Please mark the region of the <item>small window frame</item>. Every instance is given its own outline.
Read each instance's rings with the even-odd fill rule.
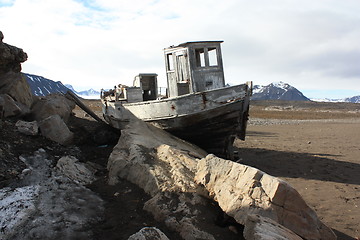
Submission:
[[[168,72],[175,71],[174,58],[173,53],[167,53],[166,56],[167,70]]]
[[[195,66],[198,68],[206,68],[217,67],[219,66],[218,49],[217,47],[199,47],[194,49],[195,59]]]
[[[205,48],[196,48],[195,51],[195,57],[196,67],[203,68],[201,67],[206,67],[206,63],[205,58],[206,60],[205,53]]]
[[[218,65],[218,52],[216,47],[211,47],[207,48],[209,64],[209,67],[217,67]]]

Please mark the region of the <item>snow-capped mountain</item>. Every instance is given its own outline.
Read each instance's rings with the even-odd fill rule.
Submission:
[[[72,85],[68,84],[64,84],[67,88],[74,92],[76,92]]]
[[[286,83],[282,82],[275,82],[265,86],[255,85],[253,88],[253,93],[252,100],[276,100],[297,101],[307,101],[311,100],[306,97],[298,90],[294,87]]]
[[[349,98],[345,98],[344,101],[345,102],[360,103],[360,95],[358,96],[351,97]]]
[[[323,99],[311,99],[312,101],[321,102],[343,102],[356,103],[360,103],[360,96],[354,96],[352,97],[345,98],[339,99],[331,99],[327,98]]]
[[[77,92],[77,94],[84,98],[92,97],[90,98],[92,98],[96,96],[96,98],[100,98],[100,92],[95,90],[91,88],[91,89],[84,91]]]
[[[100,97],[100,92],[93,89],[92,88],[88,90],[82,91],[76,91],[73,87],[73,86],[69,84],[65,84],[66,87],[71,90],[79,96],[86,99],[99,99]]]
[[[37,96],[44,96],[53,93],[66,93],[69,89],[60,82],[60,81],[56,82],[46,78],[40,76],[24,73],[24,75],[26,79],[30,86],[30,88],[33,94]]]
[[[99,99],[100,97],[100,92],[92,89],[84,91],[77,92],[72,86],[68,84],[64,85],[60,81],[56,82],[52,80],[45,78],[44,77],[31,74],[23,73],[26,79],[30,86],[32,93],[37,96],[45,96],[52,93],[65,93],[69,90],[73,91],[76,94],[80,97],[88,99]]]

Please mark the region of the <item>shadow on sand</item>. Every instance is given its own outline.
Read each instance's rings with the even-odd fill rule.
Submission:
[[[258,148],[241,148],[235,148],[238,152],[242,164],[248,165],[259,169],[273,176],[279,177],[300,178],[335,182],[340,183],[360,185],[360,164],[340,161],[333,159],[340,155],[306,153],[302,153],[286,151],[281,151]],[[250,135],[254,136],[258,135],[262,137],[276,137],[273,134],[257,132],[250,132]]]

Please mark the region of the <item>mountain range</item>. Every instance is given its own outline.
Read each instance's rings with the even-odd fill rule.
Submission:
[[[360,96],[353,96],[355,97],[345,98],[344,100],[345,102],[360,103]]]
[[[275,82],[265,86],[255,85],[253,88],[253,95],[251,99],[254,100],[276,100],[297,101],[310,101],[310,99],[304,96],[299,90],[292,86],[286,83],[282,82]]]
[[[76,91],[72,86],[68,84],[64,85],[62,82],[58,81],[56,82],[52,80],[45,78],[44,77],[26,73],[23,73],[26,79],[30,86],[30,88],[33,94],[37,96],[44,96],[53,93],[65,93],[69,90],[73,91],[76,94],[80,97],[88,99],[99,99],[100,97],[100,92],[95,90],[91,89],[84,91]]]
[[[345,102],[360,103],[360,96],[356,96],[348,98],[342,99],[310,99],[303,95],[303,93],[294,87],[286,83],[282,82],[275,82],[265,86],[255,85],[253,87],[253,96],[250,98],[253,100],[274,100],[297,101],[312,101],[341,102]],[[65,93],[69,90],[73,91],[75,93],[80,97],[88,99],[100,99],[100,92],[93,89],[91,89],[84,91],[76,91],[71,85],[67,84],[65,85],[59,81],[58,82],[39,76],[31,74],[23,73],[34,95],[39,96],[44,96],[49,94],[58,92]]]
[[[276,100],[299,101],[305,101],[328,102],[343,102],[360,103],[360,96],[356,96],[342,99],[331,99],[327,98],[323,99],[310,99],[303,95],[299,90],[292,86],[286,83],[282,82],[275,82],[265,86],[255,85],[253,87],[253,93],[252,100]]]

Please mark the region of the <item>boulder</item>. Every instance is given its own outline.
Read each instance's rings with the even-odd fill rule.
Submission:
[[[1,31],[0,33],[0,73],[11,71],[14,72],[20,72],[21,70],[21,63],[26,61],[27,59],[27,54],[21,49],[14,46],[12,46],[3,42],[4,35]]]
[[[63,145],[67,145],[71,143],[73,139],[73,133],[70,131],[65,123],[59,115],[51,115],[45,119],[40,122],[39,123],[39,127],[42,135],[51,140],[59,143]]]
[[[75,107],[75,103],[64,96],[65,95],[59,94],[51,94],[44,97],[39,98],[34,104],[31,111],[32,118],[38,121],[45,119],[50,116],[55,114],[60,116],[63,120],[65,122],[67,122],[70,116],[72,111]]]
[[[301,240],[303,239],[288,229],[276,222],[271,219],[257,215],[249,215],[246,221],[243,235],[246,240]]]
[[[39,127],[37,121],[28,122],[20,120],[18,120],[15,125],[16,126],[18,131],[26,135],[30,135],[34,136],[38,134],[39,130]]]
[[[127,239],[130,240],[165,240],[169,240],[169,239],[163,232],[158,229],[154,227],[144,227],[138,232],[132,235]]]
[[[284,181],[269,175],[255,168],[222,159],[211,154],[198,162],[195,178],[196,182],[205,186],[209,193],[219,204],[223,211],[234,218],[239,224],[245,224],[249,215],[256,214],[269,218],[289,229],[298,235],[305,239],[325,239],[329,240],[336,239],[336,236],[331,229],[321,222],[313,209],[308,206],[297,191]]]
[[[86,163],[79,162],[77,158],[72,156],[64,156],[58,160],[56,167],[60,170],[60,172],[75,182],[84,185],[90,184],[97,179],[95,175],[96,171],[95,169],[90,166],[85,164]]]

